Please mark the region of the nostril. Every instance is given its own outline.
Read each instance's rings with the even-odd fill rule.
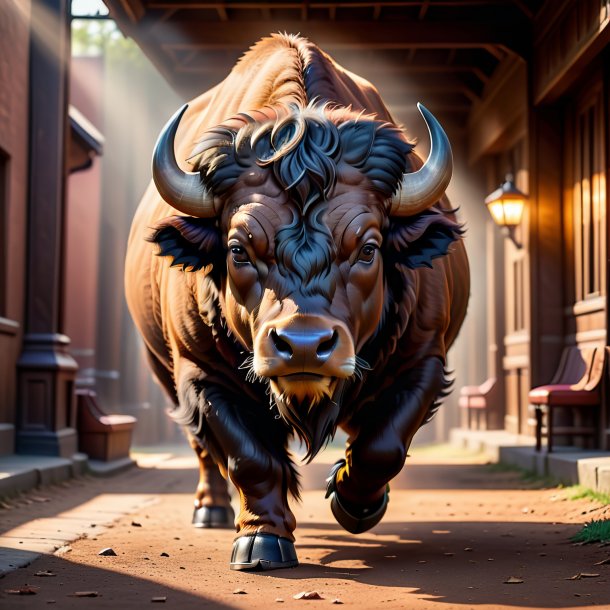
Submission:
[[[338,342],[338,334],[335,329],[330,339],[327,340],[320,343],[316,351],[316,354],[319,359],[327,359],[335,348]]]
[[[289,359],[293,356],[293,351],[291,346],[288,342],[278,335],[275,329],[271,329],[269,332],[269,336],[279,354],[285,358]]]

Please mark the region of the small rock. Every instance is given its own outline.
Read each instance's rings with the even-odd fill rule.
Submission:
[[[442,554],[445,556],[454,556],[454,553],[452,552],[446,552]]]
[[[473,548],[469,547],[465,547],[464,550],[466,552],[472,552],[473,550]]]
[[[167,599],[167,597],[165,596],[156,596],[158,597],[153,597],[151,598],[151,602],[156,603],[165,603]]]
[[[311,591],[307,592],[303,591],[293,596],[294,599],[298,600],[303,599],[308,600],[325,599],[316,591]]]
[[[77,597],[81,598],[88,597],[94,598],[99,596],[99,593],[96,591],[79,591],[81,592],[76,592],[70,595],[72,597]]]
[[[169,554],[165,552],[163,552],[159,555],[162,557],[169,557]]]
[[[595,578],[600,576],[600,574],[598,573],[578,573],[570,577],[566,578],[566,580],[579,580],[583,578]]]
[[[331,601],[332,604],[343,604],[343,602],[338,598],[336,598]]]
[[[47,570],[42,570],[44,571],[39,571],[35,573],[35,576],[40,577],[54,577],[57,575],[56,574],[52,572]]]
[[[504,584],[520,584],[524,582],[523,580],[517,577],[511,576],[505,582],[504,580]]]
[[[135,522],[137,521],[132,521],[131,524],[133,527],[142,527],[141,523]]]
[[[284,603],[284,599],[282,598],[276,598],[275,601],[277,603]]]
[[[116,552],[111,548],[109,546],[108,548],[102,549],[98,554],[98,555],[103,556],[117,556]]]
[[[248,593],[243,589],[238,589],[240,588],[236,589],[233,592],[234,595],[243,595]]]

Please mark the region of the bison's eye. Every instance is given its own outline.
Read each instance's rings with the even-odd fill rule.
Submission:
[[[366,264],[370,264],[373,262],[377,248],[377,246],[370,244],[366,244],[361,249],[358,257],[358,261]]]
[[[248,255],[245,249],[241,246],[234,245],[230,249],[233,261],[237,265],[249,264],[250,260]]]

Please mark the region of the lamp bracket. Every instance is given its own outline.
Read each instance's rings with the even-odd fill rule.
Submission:
[[[501,226],[501,231],[504,236],[509,238],[513,243],[517,249],[523,249],[523,244],[517,240],[515,235],[516,233],[516,226]]]

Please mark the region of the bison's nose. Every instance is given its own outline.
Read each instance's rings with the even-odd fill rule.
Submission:
[[[272,328],[269,332],[269,336],[277,354],[286,360],[305,361],[315,358],[319,363],[325,362],[331,355],[338,343],[339,339],[337,331],[333,329],[307,330],[281,329]]]
[[[343,322],[329,317],[313,314],[297,314],[278,319],[271,320],[261,327],[255,338],[253,367],[258,376],[273,377],[306,373],[321,376],[347,378],[353,374],[355,358],[353,341],[350,332]]]

